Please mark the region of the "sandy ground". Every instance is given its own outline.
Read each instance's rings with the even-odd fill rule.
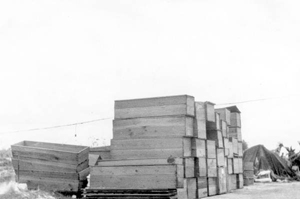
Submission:
[[[210,197],[208,198],[215,199],[300,199],[300,182],[292,182],[288,183],[256,183],[253,185],[244,187],[243,189],[236,190],[231,193],[229,193],[222,195]]]

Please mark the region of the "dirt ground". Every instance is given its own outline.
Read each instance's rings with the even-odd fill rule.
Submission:
[[[231,193],[227,193],[227,194],[210,197],[208,198],[213,199],[300,199],[300,182],[279,183],[273,182],[275,183],[256,183],[253,185],[247,186],[242,189],[236,190]]]

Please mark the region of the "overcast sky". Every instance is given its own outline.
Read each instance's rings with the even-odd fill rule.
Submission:
[[[275,0],[222,1],[206,0],[84,0],[32,0],[28,1],[14,0],[2,0],[0,5],[0,149],[23,140],[32,140],[89,145],[96,141],[98,145],[109,144],[112,134],[112,119],[105,120],[88,124],[49,130],[13,133],[8,132],[27,129],[66,124],[102,118],[113,118],[114,100],[184,94],[193,95],[197,101],[210,101],[219,104],[269,98],[268,100],[237,104],[242,113],[242,136],[250,145],[263,144],[270,149],[275,148],[279,140],[287,146],[299,147],[297,142],[300,138],[300,88],[300,24],[299,1]]]

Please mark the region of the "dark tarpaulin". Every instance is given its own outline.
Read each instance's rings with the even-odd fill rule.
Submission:
[[[270,151],[262,145],[256,145],[244,151],[243,156],[243,162],[251,162],[255,163],[256,158],[258,162],[256,164],[257,168],[255,168],[259,171],[260,170],[272,170],[276,175],[281,176],[288,176],[292,177],[295,175],[292,171],[288,166],[285,160],[280,157],[276,154]]]

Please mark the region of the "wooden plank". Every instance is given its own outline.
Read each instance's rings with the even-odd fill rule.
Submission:
[[[90,148],[89,154],[89,158],[91,157],[95,157],[94,158],[98,156],[100,156],[100,159],[103,160],[107,160],[111,159],[110,150],[110,146],[106,146],[102,148],[100,147],[98,147]]]
[[[167,116],[163,117],[139,118],[132,119],[116,120],[113,121],[113,140],[126,139],[133,139],[154,138],[175,138],[179,137],[188,136],[192,137],[194,133],[194,118],[190,117],[182,116]]]
[[[94,154],[89,154],[89,161],[88,159],[89,163],[89,166],[95,166],[97,164],[99,157],[101,159],[100,155]]]
[[[240,156],[240,158],[238,158],[239,168],[239,173],[243,173],[243,160]]]
[[[81,171],[88,167],[88,161],[86,161],[78,165],[65,164],[61,163],[44,161],[30,160],[20,160],[13,158],[12,157],[12,162],[13,166],[17,171],[18,167],[20,170],[27,170],[44,171],[55,172],[55,171],[72,173]]]
[[[197,184],[198,194],[198,198],[203,198],[208,196],[208,191],[207,187],[208,187],[207,177],[200,177],[198,178],[197,179]]]
[[[187,115],[194,116],[194,97],[186,95],[179,96],[171,96],[165,97],[149,98],[141,99],[125,100],[115,101],[115,119],[137,118],[144,117],[166,116],[177,115]]]
[[[240,172],[239,162],[239,158],[233,158],[233,173],[235,174],[239,174]]]
[[[31,177],[44,179],[45,178],[56,180],[64,179],[73,180],[79,180],[79,174],[77,173],[58,172],[41,171],[27,170],[26,170],[15,170],[15,173],[19,175],[17,176],[31,176]]]
[[[206,121],[215,122],[215,112],[214,105],[216,105],[210,102],[205,102],[206,119]]]
[[[216,158],[216,142],[212,140],[208,140],[206,141],[207,147],[207,158]]]
[[[219,148],[217,150],[217,166],[220,167],[225,166],[225,162],[224,149],[220,148]]]
[[[207,165],[206,158],[195,158],[195,173],[196,177],[206,177],[207,175]]]
[[[89,167],[83,170],[78,173],[79,175],[79,180],[87,180],[87,177],[90,173],[90,168]]]
[[[113,176],[113,177],[109,175],[98,175],[94,174],[96,175],[91,175],[90,180],[90,187],[94,189],[106,189],[104,190],[113,189],[176,189],[177,185],[176,175],[167,174],[151,175],[123,175]]]
[[[228,137],[227,128],[228,130],[227,125],[226,121],[221,120],[221,128],[222,134],[224,138],[226,137],[227,138]]]
[[[206,140],[202,140],[197,138],[192,138],[192,156],[195,157],[206,157]]]
[[[238,142],[238,147],[237,145],[238,149],[238,156],[241,157],[243,156],[243,149],[242,142]]]
[[[185,188],[179,188],[181,189],[177,189],[177,198],[180,199],[187,199],[188,198],[187,193],[187,189]]]
[[[218,167],[218,176],[217,180],[218,186],[217,185],[218,189],[218,194],[223,194],[227,192],[227,184],[226,180],[227,182],[226,168],[224,167]]]
[[[238,141],[242,141],[242,137],[241,128],[237,127],[229,127],[229,131],[228,135],[229,137],[233,137],[238,139]]]
[[[187,187],[183,184],[185,183],[184,180],[184,166],[182,165],[176,165],[176,184],[177,188],[184,188]]]
[[[233,158],[233,143],[230,141],[228,141],[228,158]]]
[[[242,189],[244,184],[243,175],[244,174],[238,174],[237,177],[237,187],[238,189]]]
[[[205,103],[201,102],[195,102],[195,119],[194,136],[198,138],[205,139],[206,139],[206,112],[205,107],[206,107]]]
[[[219,130],[219,131],[221,130],[220,121],[220,117],[219,113],[215,113],[215,120],[214,122],[208,121],[206,123],[206,130]]]
[[[195,158],[191,157],[187,158],[184,158],[184,177],[187,178],[191,178],[195,177]]]
[[[217,177],[217,164],[216,159],[209,159],[208,157],[207,162],[207,176],[210,177]]]
[[[229,143],[228,138],[223,138],[223,142],[225,155],[227,157],[229,154],[229,146],[228,141]]]
[[[229,110],[225,108],[220,108],[222,109],[216,109],[215,111],[220,114],[220,119],[226,122],[227,124],[228,125],[232,125],[230,124],[231,120],[230,118],[231,114]]]
[[[197,197],[197,183],[196,178],[189,178],[185,179],[187,180],[187,193],[188,199],[196,199]]]
[[[160,175],[167,174],[174,175],[175,177],[176,171],[176,165],[155,165],[151,166],[120,166],[116,167],[112,166],[113,167],[103,167],[97,166],[91,167],[91,176],[94,175],[108,175],[115,176],[122,175],[120,176],[129,175],[143,175],[141,176],[148,175]]]
[[[241,120],[240,113],[235,112],[231,112],[230,119],[230,125],[233,127],[241,127]]]
[[[208,177],[208,196],[212,196],[217,194],[217,177]]]
[[[229,140],[232,144],[233,149],[233,153],[238,155],[238,140],[236,138],[232,137],[230,137]]]
[[[107,166],[145,166],[162,165],[166,165],[171,164],[176,165],[180,164],[183,165],[183,160],[182,158],[168,157],[170,158],[158,159],[129,159],[108,160],[100,161],[98,162],[98,166],[104,167]]]
[[[237,179],[236,174],[231,174],[230,176],[229,174],[230,180],[230,184],[231,190],[236,190],[237,188]]]
[[[233,174],[233,158],[228,158],[227,160],[227,164],[228,174]]]
[[[69,164],[77,165],[87,160],[88,158],[88,152],[89,148],[80,146],[76,146],[72,149],[71,145],[63,145],[48,143],[43,143],[27,141],[22,142],[11,146],[12,150],[12,154],[15,159],[26,160],[33,160],[46,161],[62,163]],[[52,149],[56,147],[58,148],[56,149]],[[64,150],[64,147],[66,151],[62,151]]]
[[[58,179],[60,180],[55,179],[43,178],[31,176],[20,176],[19,183],[26,183],[29,189],[38,189],[48,191],[70,191],[77,192],[82,187],[82,183],[78,180],[72,180]]]
[[[216,144],[217,147],[221,148],[225,147],[223,145],[223,138],[222,133],[221,131],[213,130],[208,130],[207,133],[207,139],[210,140],[214,140]]]

